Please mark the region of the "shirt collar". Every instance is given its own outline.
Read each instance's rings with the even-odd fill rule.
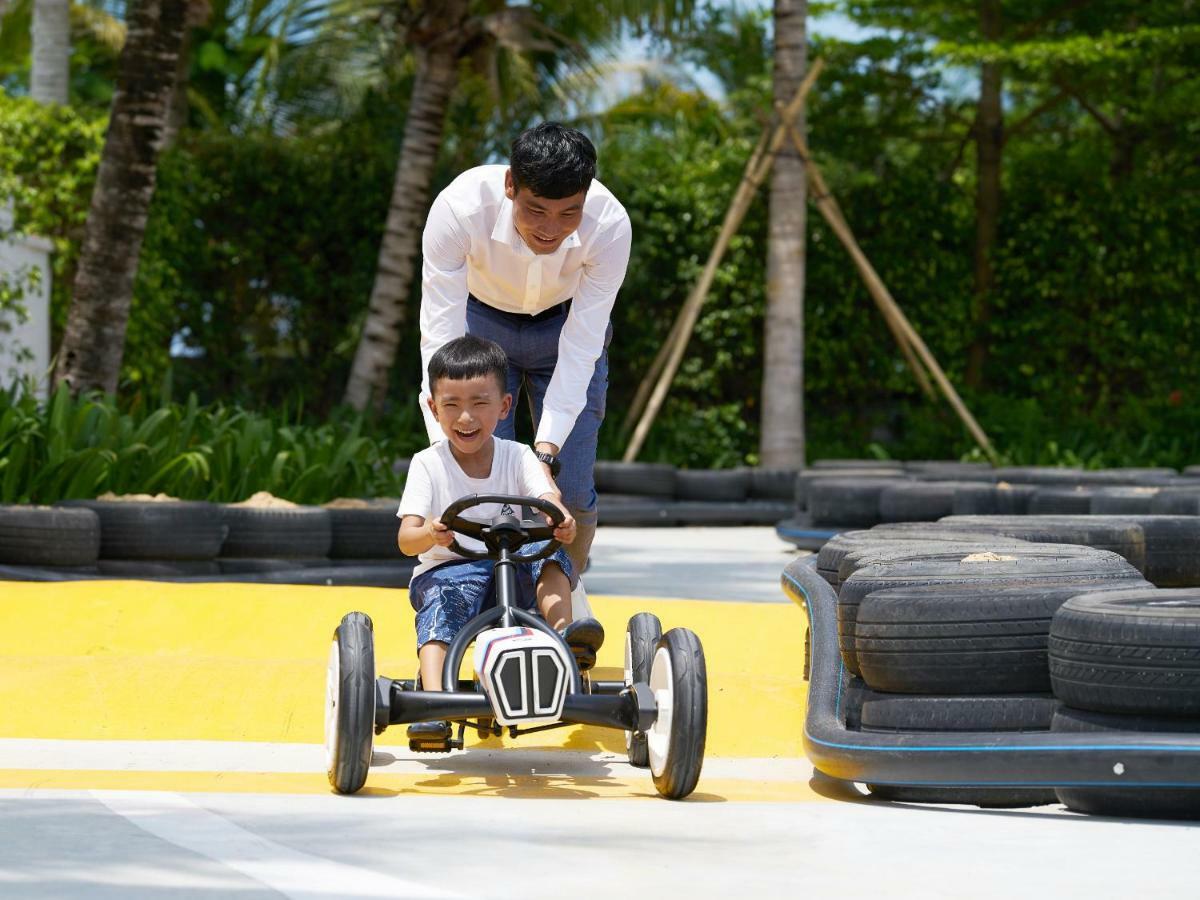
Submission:
[[[506,196],[501,202],[496,221],[491,235],[491,239],[508,245],[518,250],[530,254],[534,254],[517,231],[513,219],[513,201]],[[552,256],[563,250],[581,247],[581,239],[577,228],[562,243]]]

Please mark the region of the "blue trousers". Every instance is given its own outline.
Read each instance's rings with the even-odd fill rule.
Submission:
[[[535,429],[540,421],[545,394],[557,363],[559,336],[568,313],[566,304],[557,312],[533,321],[525,321],[531,318],[498,310],[470,297],[467,310],[467,333],[495,341],[507,352],[509,365],[507,390],[517,402],[523,387],[529,399]],[[604,350],[598,359],[587,392],[586,403],[559,453],[561,469],[556,481],[565,503],[580,525],[595,525],[597,498],[593,480],[599,429],[605,414],[608,373],[607,343],[612,339],[610,323]],[[515,411],[496,428],[496,436],[516,440]]]
[[[494,562],[490,560],[464,560],[446,562],[415,577],[409,586],[410,602],[416,612],[417,649],[427,642],[433,640],[449,643],[470,619],[479,614],[492,597],[494,590]],[[564,548],[560,548],[547,559],[517,565],[517,606],[527,610],[536,610],[536,584],[545,565],[551,562],[557,563],[570,580],[573,576],[572,565]],[[535,542],[518,551],[523,555],[533,553],[545,546],[546,542]]]

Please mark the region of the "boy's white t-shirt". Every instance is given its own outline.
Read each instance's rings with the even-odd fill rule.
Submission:
[[[470,494],[497,494],[540,497],[555,490],[544,469],[529,447],[521,443],[493,437],[493,457],[490,475],[485,478],[473,478],[466,475],[451,452],[449,441],[444,440],[416,454],[411,461],[397,515],[401,518],[407,515],[419,516],[425,519],[438,518],[452,502]],[[420,563],[414,571],[414,577],[444,562],[463,558],[450,550],[435,544],[431,549],[419,555]],[[501,514],[501,504],[479,504],[465,511],[463,516],[478,521],[487,521]],[[481,541],[456,534],[456,538],[463,547],[484,552],[485,548]]]

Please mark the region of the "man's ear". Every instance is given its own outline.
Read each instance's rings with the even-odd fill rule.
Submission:
[[[506,197],[510,200],[514,199],[517,191],[511,168],[508,168],[505,173],[505,183],[504,188]]]
[[[501,401],[500,414],[499,418],[503,420],[507,418],[512,406],[512,395],[509,393],[505,393]]]

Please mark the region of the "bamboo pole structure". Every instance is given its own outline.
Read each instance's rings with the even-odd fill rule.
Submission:
[[[972,415],[919,335],[912,326],[861,249],[826,184],[819,168],[812,159],[805,141],[789,121],[786,125],[791,140],[804,163],[808,177],[815,190],[813,197],[824,218],[841,241],[857,267],[872,296],[891,325],[903,335],[902,348],[906,341],[927,367],[949,403],[985,454],[993,464],[998,464],[998,457],[989,439]]]
[[[715,277],[716,271],[732,237],[748,210],[755,194],[771,167],[776,154],[786,138],[788,125],[800,111],[806,97],[824,63],[819,57],[809,69],[795,95],[781,113],[782,120],[774,129],[766,147],[752,155],[726,214],[722,227],[699,279],[690,292],[679,315],[662,369],[623,456],[625,462],[633,461],[639,453],[651,426],[659,411],[678,368],[698,317],[700,309]]]
[[[897,305],[884,303],[880,298],[889,292],[868,262],[865,269],[858,264],[860,274],[894,338],[919,386],[928,399],[937,400],[937,394],[924,367],[915,353],[896,317]],[[858,265],[855,249],[865,260],[835,197],[830,192],[818,169],[809,179],[812,187],[808,195]],[[806,174],[812,170],[813,164],[805,149],[797,149],[806,167]],[[788,127],[793,144],[800,135],[790,122]],[[847,244],[842,233],[850,235],[851,244]]]
[[[623,422],[620,432],[622,436],[627,435],[639,418],[661,373],[672,348],[678,339],[680,326],[685,317],[686,303],[678,313],[667,336],[656,355],[649,368],[644,374]],[[772,134],[772,126],[769,122],[764,128],[758,141],[743,172],[742,182],[752,181],[754,174],[758,171]],[[752,192],[758,185],[751,185]]]

